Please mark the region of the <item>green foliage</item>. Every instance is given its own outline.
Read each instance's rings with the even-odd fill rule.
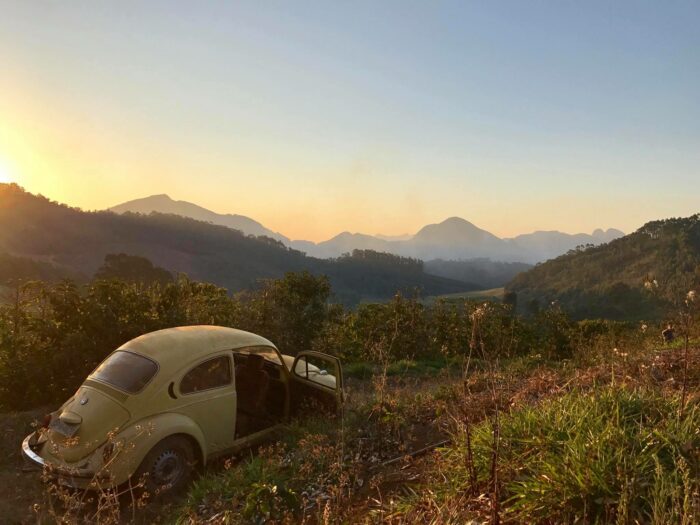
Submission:
[[[255,482],[251,484],[249,493],[246,497],[242,512],[242,516],[253,521],[263,523],[269,520],[277,520],[283,518],[285,514],[298,506],[298,500],[295,493],[281,484]]]
[[[195,481],[189,491],[187,500],[183,503],[183,508],[189,508],[205,504],[215,499],[225,502],[227,506],[237,510],[228,517],[230,523],[264,523],[280,521],[298,507],[299,499],[295,491],[289,488],[290,474],[287,469],[282,468],[278,450],[264,450],[259,456],[253,457],[234,468],[227,462],[225,471],[220,476],[206,476]],[[186,522],[181,515],[177,522]],[[197,520],[187,512],[188,518]]]
[[[329,280],[325,277],[316,277],[307,272],[300,273],[287,273],[283,279],[267,281],[261,291],[240,295],[242,306],[240,323],[251,331],[263,334],[274,342],[283,353],[294,355],[299,351],[311,349],[314,340],[325,324],[329,309],[328,302],[331,292]]]
[[[675,302],[675,298],[684,296],[686,292],[700,284],[700,214],[686,218],[650,222],[634,233],[600,246],[580,249],[538,265],[531,270],[517,275],[507,287],[518,294],[520,304],[533,311],[536,303],[545,304],[555,300],[575,318],[606,318],[620,320],[660,319]]]
[[[342,437],[339,433],[338,422],[321,416],[311,418],[302,423],[293,420],[285,429],[278,443],[258,450],[255,456],[243,457],[235,467],[230,460],[224,463],[224,472],[205,475],[195,482],[177,512],[177,521],[183,523],[199,523],[205,521],[198,513],[204,508],[206,513],[218,508],[225,508],[227,523],[303,523],[311,516],[320,517],[324,502],[342,497],[353,485],[352,468],[342,462]],[[360,422],[358,418],[347,421],[355,429],[360,429]],[[315,507],[313,514],[308,511]]]
[[[80,286],[70,280],[54,284],[37,282],[16,286],[9,295],[9,301],[0,307],[0,410],[21,409],[62,401],[71,395],[84,379],[110,352],[129,340],[144,333],[168,327],[204,324],[230,326],[260,333],[274,341],[283,353],[294,354],[302,349],[310,349],[326,321],[330,288],[326,278],[303,274],[289,274],[282,279],[268,282],[261,291],[232,299],[224,289],[211,284],[194,282],[184,277],[164,285],[153,283],[149,285],[113,279],[96,281]]]
[[[303,272],[288,274],[277,280],[268,280],[256,291],[230,296],[224,288],[183,278],[165,284],[130,282],[118,279],[96,280],[83,286],[67,280],[56,283],[34,282],[16,286],[7,295],[7,301],[0,306],[0,409],[22,409],[58,402],[69,397],[105,355],[134,337],[162,328],[201,324],[228,326],[259,333],[274,342],[283,353],[293,355],[302,350],[314,349],[340,356],[345,363],[363,363],[349,369],[350,375],[364,377],[384,368],[387,375],[424,376],[464,359],[491,356],[510,358],[535,353],[552,360],[571,357],[597,341],[610,351],[627,332],[640,332],[635,326],[602,322],[574,323],[556,306],[541,310],[532,320],[513,316],[509,305],[463,301],[423,303],[417,295],[406,297],[398,293],[387,303],[363,304],[353,311],[328,302],[333,292],[328,279]]]

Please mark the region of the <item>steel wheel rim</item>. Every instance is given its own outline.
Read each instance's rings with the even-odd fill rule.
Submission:
[[[160,454],[155,461],[151,470],[152,479],[157,486],[174,486],[184,473],[185,467],[183,458],[176,452],[172,450],[167,450]]]

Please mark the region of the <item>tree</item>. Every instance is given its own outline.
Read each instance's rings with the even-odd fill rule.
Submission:
[[[289,272],[281,279],[267,281],[262,290],[244,295],[243,299],[248,307],[241,320],[243,326],[273,340],[282,352],[291,355],[311,348],[314,340],[321,331],[328,315],[328,302],[331,292],[331,288],[328,278],[324,276],[314,276],[308,272],[294,273]]]
[[[96,271],[95,278],[100,280],[119,279],[128,282],[147,284],[157,283],[163,285],[173,282],[173,277],[171,273],[163,268],[156,266],[149,260],[143,257],[121,253],[119,254],[106,254],[103,265]]]

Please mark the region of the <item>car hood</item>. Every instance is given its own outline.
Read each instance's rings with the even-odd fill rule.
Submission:
[[[83,385],[70,400],[63,405],[53,416],[47,432],[47,441],[45,450],[52,456],[64,462],[70,463],[80,460],[92,452],[107,440],[110,434],[115,432],[129,420],[130,414],[120,403],[105,393],[91,387]]]

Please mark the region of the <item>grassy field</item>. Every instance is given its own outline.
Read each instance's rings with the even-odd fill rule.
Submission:
[[[685,366],[683,349],[646,347],[589,354],[549,362],[537,354],[493,362],[483,361],[459,362],[455,360],[392,363],[392,374],[382,375],[376,368],[348,374],[347,403],[343,418],[318,417],[291,423],[279,442],[212,464],[192,485],[187,494],[163,507],[145,506],[136,517],[141,523],[441,523],[492,522],[497,517],[502,523],[697,523],[700,485],[700,353],[692,348],[688,365],[686,402],[680,410]],[[55,522],[78,523],[80,513],[68,512],[46,495],[35,472],[21,472],[18,445],[39,412],[3,415],[0,514],[9,523]],[[131,514],[125,511],[121,522],[131,522]]]
[[[682,369],[682,352],[675,349],[646,349],[594,360],[547,362],[537,355],[503,361],[495,370],[486,362],[475,362],[463,381],[460,366],[447,366],[426,376],[394,375],[382,386],[376,375],[368,382],[355,382],[344,422],[322,420],[296,426],[283,442],[220,473],[207,474],[196,484],[172,518],[187,523],[249,523],[268,516],[277,522],[340,523],[490,523],[496,518],[507,523],[693,523],[700,510],[698,456],[700,452],[700,399],[693,394],[680,414],[680,373]],[[688,377],[693,393],[700,387],[700,360],[693,350]],[[447,438],[449,443],[416,456],[410,453]]]
[[[501,287],[500,288],[496,288],[484,290],[479,290],[434,296],[427,298],[428,303],[436,301],[438,299],[442,299],[448,301],[452,301],[468,299],[478,300],[482,299],[487,300],[502,300],[505,288]]]

